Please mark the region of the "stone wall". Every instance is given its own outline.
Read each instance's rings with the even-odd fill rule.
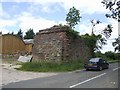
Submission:
[[[64,42],[63,49],[63,60],[76,60],[80,59],[84,61],[84,62],[90,58],[91,58],[91,51],[90,50],[85,44],[81,37],[78,37],[74,38],[69,36],[69,38],[68,36]]]
[[[33,55],[34,60],[46,60],[58,62],[65,62],[71,60],[76,60],[80,59],[85,61],[86,60],[91,57],[90,51],[88,47],[84,44],[83,40],[79,37],[75,38],[71,38],[73,37],[69,36],[66,34],[67,30],[69,30],[69,27],[65,26],[59,27],[61,26],[54,26],[48,29],[42,30],[41,30],[38,32],[34,38]]]

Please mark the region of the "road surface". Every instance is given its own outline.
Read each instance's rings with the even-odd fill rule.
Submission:
[[[110,65],[109,69],[107,69],[100,71],[93,71],[79,70],[71,72],[63,73],[61,73],[58,75],[42,78],[38,78],[30,80],[23,81],[14,83],[11,83],[7,85],[3,86],[3,88],[118,88],[118,87],[120,83],[118,79],[118,70],[120,70],[120,62],[118,66],[118,63],[113,63],[115,64],[110,64]]]

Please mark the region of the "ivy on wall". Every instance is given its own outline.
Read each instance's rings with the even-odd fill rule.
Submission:
[[[66,32],[67,36],[71,36],[74,40],[75,39],[79,36],[79,32],[76,31],[72,29],[68,29],[70,30],[66,30],[68,31]]]

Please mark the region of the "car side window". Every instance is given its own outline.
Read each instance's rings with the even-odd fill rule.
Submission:
[[[104,59],[102,59],[103,61],[103,63],[107,63],[108,62]]]
[[[104,63],[103,59],[99,59],[100,64],[101,63]]]

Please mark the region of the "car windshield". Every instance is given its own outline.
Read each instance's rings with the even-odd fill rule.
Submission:
[[[99,58],[93,58],[88,61],[91,63],[95,63],[99,61]]]

